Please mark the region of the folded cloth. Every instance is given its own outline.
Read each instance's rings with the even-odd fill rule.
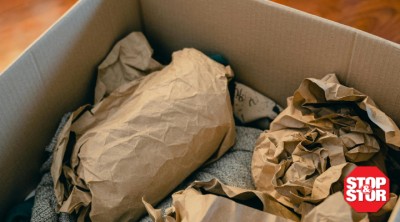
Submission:
[[[236,143],[228,152],[217,161],[201,168],[194,173],[173,191],[174,192],[185,189],[194,181],[209,181],[215,178],[227,185],[250,190],[254,190],[255,188],[251,176],[251,161],[256,140],[262,131],[254,128],[246,127],[236,126]],[[164,211],[172,205],[172,198],[170,195],[155,207]],[[139,221],[142,222],[149,222],[153,220],[148,216],[146,216]]]
[[[53,159],[53,151],[57,143],[57,139],[59,134],[69,118],[70,113],[66,113],[63,117],[53,138],[50,143],[44,150],[50,155],[47,160],[41,167],[40,172],[43,174],[41,180],[36,189],[35,194],[33,207],[32,211],[31,222],[46,222],[50,221],[55,222],[57,221],[62,222],[69,222],[76,221],[76,217],[74,214],[60,213],[56,213],[56,209],[57,203],[56,198],[54,192],[54,187],[52,178],[50,173],[50,169]]]
[[[11,209],[8,213],[6,217],[5,222],[16,222],[29,221],[31,217],[34,198],[31,198],[33,197],[27,199],[23,202],[18,204]]]

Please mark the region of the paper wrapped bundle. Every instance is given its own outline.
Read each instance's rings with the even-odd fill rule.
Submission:
[[[59,210],[65,212],[78,212],[82,220],[89,214],[92,221],[127,221],[136,220],[146,211],[142,202],[142,196],[152,204],[158,203],[191,173],[206,162],[216,160],[233,145],[235,140],[235,133],[232,110],[227,85],[227,68],[213,61],[199,51],[192,49],[184,49],[173,54],[172,63],[161,70],[122,85],[93,107],[82,107],[74,113],[58,139],[52,167],[52,173]]]
[[[281,203],[293,209],[298,213],[305,215],[317,204],[334,192],[342,189],[341,182],[344,178],[357,164],[366,165],[376,165],[385,173],[383,157],[383,151],[389,146],[395,149],[399,149],[400,143],[400,131],[394,122],[380,110],[369,97],[354,89],[341,85],[333,73],[320,80],[311,78],[304,80],[294,95],[287,100],[288,106],[271,124],[271,129],[261,134],[256,144],[252,162],[252,175],[257,189],[268,193]]]

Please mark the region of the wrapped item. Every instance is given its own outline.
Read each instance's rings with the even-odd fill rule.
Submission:
[[[250,125],[264,130],[269,128],[270,123],[283,109],[275,102],[269,98],[261,94],[247,86],[241,83],[235,82],[234,104],[233,108],[235,117],[239,120],[241,124],[250,124]]]
[[[251,175],[251,166],[252,156],[256,140],[262,131],[254,128],[246,127],[236,126],[236,141],[234,146],[230,149],[218,160],[200,168],[181,183],[174,191],[175,192],[185,189],[191,184],[196,181],[209,181],[213,179],[217,179],[222,183],[226,185],[251,190],[255,190]],[[170,194],[163,201],[156,205],[157,209],[161,209],[163,216],[165,213],[165,209],[171,207],[172,203],[172,198]],[[147,214],[146,217],[142,218],[139,222],[152,222],[152,220]]]
[[[98,73],[95,91],[95,103],[99,102],[113,91],[122,85],[130,82],[146,75],[150,73],[161,69],[163,66],[152,58],[153,51],[146,38],[141,32],[133,32],[118,42],[104,60],[98,67]]]
[[[57,139],[65,125],[68,121],[71,114],[72,113],[68,113],[63,116],[55,134],[49,144],[45,149],[45,150],[49,155],[48,159],[42,164],[40,171],[42,173],[42,177],[40,182],[35,190],[34,204],[32,208],[32,214],[30,220],[32,222],[45,222],[49,221],[56,222],[72,222],[76,221],[76,215],[72,214],[60,213],[58,214],[56,211],[57,202],[56,198],[54,194],[54,187],[53,180],[51,175],[50,170],[53,160],[53,152],[55,148],[57,143]]]
[[[167,215],[163,218],[160,210],[154,209],[151,205],[146,202],[146,197],[143,201],[153,221],[158,222],[166,221],[171,222],[181,222],[188,221],[192,222],[199,221],[263,221],[267,222],[290,221],[299,221],[299,217],[277,202],[267,194],[257,191],[238,188],[225,185],[214,179],[208,182],[195,182],[186,189],[175,193],[172,197],[173,201],[171,208],[167,209]]]
[[[333,193],[342,190],[342,183],[345,176],[357,165],[376,165],[385,173],[384,155],[387,145],[398,150],[400,145],[400,131],[393,121],[380,110],[369,97],[352,88],[341,85],[334,74],[330,74],[320,80],[311,78],[304,80],[293,96],[288,98],[288,107],[279,114],[271,124],[271,129],[260,135],[253,155],[252,168],[252,173],[256,189],[268,193],[281,203],[293,209],[298,213],[304,216],[316,205]]]
[[[195,49],[186,49],[174,53],[172,63],[161,70],[119,87],[94,107],[87,106],[75,111],[59,136],[51,172],[53,177],[59,210],[63,212],[78,212],[82,220],[89,214],[92,221],[124,221],[137,220],[145,211],[141,199],[144,195],[151,204],[156,204],[161,200],[197,168],[205,163],[216,160],[235,143],[235,131],[232,110],[229,97],[225,67],[213,61]]]

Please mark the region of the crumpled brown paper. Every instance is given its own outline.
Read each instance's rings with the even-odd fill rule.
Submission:
[[[317,129],[312,130],[308,132],[288,129],[261,134],[256,144],[253,157],[252,166],[252,172],[255,183],[258,190],[268,193],[281,203],[289,207],[294,208],[296,212],[303,214],[303,202],[312,203],[318,203],[327,197],[331,192],[333,184],[339,181],[344,172],[350,172],[356,165],[346,162],[341,141],[336,135]]]
[[[313,78],[305,79],[292,97],[287,98],[288,107],[282,112],[277,117],[271,124],[270,130],[261,134],[256,144],[252,164],[252,173],[257,189],[268,193],[281,203],[293,209],[299,214],[306,215],[314,206],[322,201],[334,192],[342,190],[342,182],[345,176],[356,166],[354,163],[366,165],[376,165],[385,173],[383,152],[387,145],[395,149],[399,149],[400,143],[400,131],[394,122],[380,110],[376,106],[374,102],[367,96],[354,89],[341,85],[334,74],[329,74],[320,80]]]
[[[379,151],[379,147],[373,135],[374,133],[385,143],[396,150],[400,150],[400,131],[394,121],[383,112],[377,108],[372,99],[353,88],[347,87],[340,84],[335,74],[329,74],[320,80],[312,78],[305,79],[295,93],[293,97],[289,97],[287,102],[288,106],[271,124],[271,131],[290,128],[298,129],[311,128],[316,127],[334,133],[342,138],[347,149],[346,155],[351,160],[355,162],[364,161],[370,158],[372,154]]]
[[[87,106],[75,111],[59,136],[51,172],[53,177],[59,210],[65,212],[78,212],[81,219],[85,219],[85,214],[90,212],[90,219],[94,221],[121,221],[136,220],[146,211],[140,199],[145,196],[152,205],[158,203],[191,173],[207,161],[212,161],[220,157],[234,144],[235,138],[234,122],[227,86],[226,68],[194,49],[186,49],[174,53],[172,63],[161,70],[121,86],[93,107]]]
[[[146,75],[150,73],[161,69],[163,66],[152,58],[153,51],[146,38],[141,32],[133,32],[118,42],[104,60],[98,67],[98,73],[95,91],[95,104],[99,102],[113,91],[122,85],[130,82]]]
[[[172,206],[166,210],[166,215],[163,217],[161,210],[154,209],[151,205],[146,202],[146,197],[143,201],[146,206],[148,212],[155,222],[160,222],[165,221],[169,222],[221,221],[263,221],[267,222],[290,221],[299,221],[298,216],[277,202],[267,194],[254,190],[250,190],[224,185],[216,179],[206,182],[197,181],[190,185],[187,189],[177,192],[172,195],[173,201]]]
[[[353,210],[351,206],[345,201],[342,192],[336,192],[327,198],[320,204],[314,208],[306,215],[302,219],[302,221],[307,222],[333,221],[349,221],[358,222],[381,221],[387,221],[388,214],[394,207],[396,203],[397,199],[397,195],[393,193],[390,194],[390,199],[378,212],[374,213],[359,213]]]
[[[369,222],[368,215],[367,213],[358,213],[354,211],[350,205],[344,200],[344,195],[340,192],[336,192],[330,196],[319,205],[313,209],[306,215],[302,219],[302,221],[307,222],[333,221],[342,221],[365,222]]]
[[[385,222],[383,221],[388,221],[389,217],[391,214],[398,200],[398,196],[394,193],[390,193],[390,196],[388,201],[378,212],[372,213],[368,213],[369,217],[370,220],[376,222],[380,221]]]

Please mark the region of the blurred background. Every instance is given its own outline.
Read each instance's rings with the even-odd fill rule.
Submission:
[[[0,0],[0,74],[31,44],[68,10],[78,1],[76,0]],[[400,0],[294,0],[272,0],[278,3],[347,25],[354,27],[400,44]]]
[[[32,43],[41,35],[71,7],[78,1],[76,0],[0,0],[0,74]]]

